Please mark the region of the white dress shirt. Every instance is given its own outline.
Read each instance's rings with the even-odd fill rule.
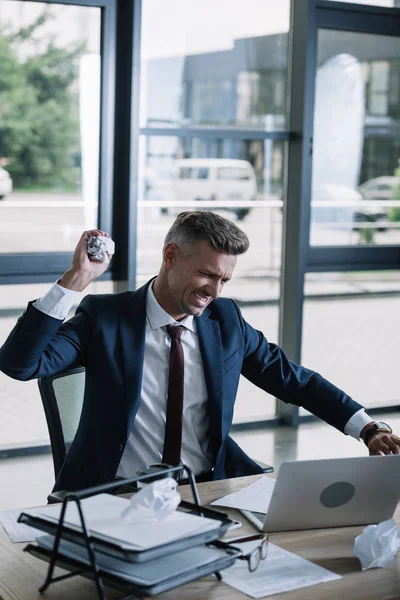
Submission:
[[[161,462],[165,430],[169,364],[170,340],[166,330],[166,325],[180,325],[184,327],[181,338],[184,354],[184,397],[182,443],[182,461],[190,467],[196,475],[211,470],[212,464],[207,406],[207,393],[195,319],[191,315],[178,323],[158,304],[150,284],[148,290],[146,304],[146,319],[144,363],[140,405],[116,475],[124,478],[134,476],[139,468],[152,463]],[[34,303],[35,308],[55,318],[63,320],[80,297],[80,293],[60,287],[56,282],[45,295]],[[372,420],[363,408],[350,417],[343,431],[358,440],[362,429]]]
[[[139,468],[149,464],[162,461],[166,419],[170,351],[171,341],[166,329],[166,325],[183,325],[181,340],[184,356],[184,397],[181,459],[197,474],[210,471],[213,466],[209,432],[209,423],[207,407],[207,393],[196,325],[191,315],[178,323],[158,304],[150,284],[148,290],[146,304],[146,321],[144,362],[140,404],[117,474],[122,477],[133,477]]]

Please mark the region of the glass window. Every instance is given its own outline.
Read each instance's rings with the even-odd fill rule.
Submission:
[[[254,327],[263,332],[269,342],[278,343],[279,305],[279,286],[277,281],[262,278],[257,282],[242,277],[236,281],[234,294],[227,288],[225,292],[228,296],[238,300],[244,318]],[[233,423],[242,423],[252,421],[261,421],[275,416],[275,397],[266,393],[254,385],[245,378],[241,376],[234,412]],[[255,293],[262,298],[258,305],[254,300]],[[252,293],[253,302],[246,301],[246,297],[251,298]],[[239,290],[242,285],[243,289]]]
[[[369,67],[369,71],[366,89],[367,89],[366,106],[367,114],[376,116],[383,115],[388,115],[389,97],[389,79],[390,63],[381,61],[371,61]]]
[[[290,0],[250,0],[244,5],[242,0],[202,0],[143,0],[141,67],[141,84],[142,94],[140,120],[142,127],[214,126],[219,127],[258,127],[268,131],[285,128],[287,59]]]
[[[399,97],[400,59],[400,38],[363,33],[320,29],[318,35],[317,74],[316,78],[310,244],[315,245],[356,245],[360,244],[395,245],[400,244],[400,143],[397,134],[400,124],[400,111],[394,110],[392,99]]]
[[[181,168],[179,172],[179,178],[182,179],[192,179],[193,169],[191,168],[185,167],[187,168]]]
[[[39,392],[36,380],[24,382],[14,380],[0,372],[0,448],[33,446],[49,443],[48,432]],[[3,285],[0,289],[0,346],[2,345],[29,301],[42,296],[49,288],[49,284],[32,284],[30,285]],[[93,282],[84,293],[110,293],[114,290],[112,282]]]
[[[209,176],[209,169],[205,167],[183,167],[179,169],[179,179],[199,179],[206,180]],[[171,170],[171,177],[175,169],[172,165]]]
[[[251,244],[248,252],[239,258],[234,277],[224,292],[237,300],[250,323],[263,330],[270,341],[277,340],[282,223],[282,208],[285,144],[280,141],[232,138],[235,127],[267,131],[285,130],[290,1],[251,0],[244,6],[241,1],[143,0],[140,122],[143,134],[140,141],[137,285],[144,283],[159,270],[163,240],[177,213],[186,210],[213,210],[238,223],[249,235]],[[275,401],[243,379],[240,385],[234,421],[262,420],[275,414]],[[199,137],[190,138],[185,131],[181,137],[164,135],[165,128],[200,128]],[[207,129],[207,138],[203,138],[201,128]],[[153,127],[154,135],[148,133]]]
[[[84,229],[97,225],[100,88],[100,42],[101,12],[99,8],[14,0],[0,0],[0,253],[59,251],[69,251],[74,248],[77,235]]]
[[[285,101],[284,95],[286,88],[286,72],[282,70],[271,70],[267,72],[239,72],[237,88],[238,93],[237,106],[237,119],[240,123],[256,125],[265,127],[269,129],[273,127],[274,121],[273,115],[279,114]]]
[[[310,273],[306,275],[302,351],[302,364],[317,371],[360,403],[368,407],[393,406],[400,405],[398,370],[398,358],[400,351],[400,341],[397,324],[400,289],[400,271],[384,271],[378,272],[333,273]]]
[[[137,268],[137,286],[141,285],[157,274],[160,265],[163,240],[176,215],[185,210],[212,210],[233,221],[249,235],[250,248],[244,255],[239,257],[233,278],[224,288],[224,294],[238,301],[244,316],[252,326],[262,330],[270,341],[276,342],[278,335],[279,296],[281,257],[282,215],[282,197],[285,148],[282,142],[263,141],[205,140],[198,139],[188,140],[170,137],[154,136],[141,136],[140,149]],[[265,419],[275,415],[275,400],[242,378],[235,408],[235,422],[240,422]],[[248,161],[246,169],[230,167],[228,173],[236,175],[223,180],[211,176],[205,180],[179,179],[170,176],[174,171],[174,164],[193,159],[199,164],[203,159],[210,171],[224,169],[227,162]],[[254,173],[252,178],[238,179],[237,175],[242,171]]]

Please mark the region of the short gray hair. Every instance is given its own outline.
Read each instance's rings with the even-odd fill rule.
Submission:
[[[210,211],[187,211],[179,214],[166,235],[164,243],[164,247],[169,243],[173,242],[179,247],[184,254],[190,254],[191,246],[195,243],[203,240],[207,241],[212,248],[221,253],[235,256],[245,253],[249,247],[249,240],[246,234],[232,222]]]

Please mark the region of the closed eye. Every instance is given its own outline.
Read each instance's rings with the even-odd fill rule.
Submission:
[[[200,271],[201,274],[211,279],[215,279],[219,280],[221,276],[216,273],[205,271]],[[226,278],[221,279],[221,283],[224,284],[230,281],[230,278],[226,277]]]

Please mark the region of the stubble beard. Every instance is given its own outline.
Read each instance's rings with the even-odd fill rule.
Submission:
[[[185,301],[180,301],[180,308],[184,314],[188,315],[189,316],[195,316],[193,317],[199,316],[203,313],[204,309],[197,307],[192,307],[184,302]]]

